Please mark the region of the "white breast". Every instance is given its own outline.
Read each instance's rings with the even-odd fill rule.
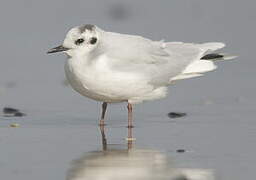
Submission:
[[[143,74],[131,72],[119,71],[113,67],[111,63],[113,61],[104,56],[100,56],[99,58],[91,60],[86,59],[72,58],[68,59],[65,66],[65,70],[67,78],[72,87],[78,92],[84,96],[100,101],[111,102],[120,102],[129,100],[136,99],[135,101],[142,101],[144,97],[148,97],[150,93],[154,92],[153,87],[146,82],[148,82],[147,78],[143,76]]]

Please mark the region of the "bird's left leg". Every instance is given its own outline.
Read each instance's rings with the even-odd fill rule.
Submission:
[[[103,102],[102,107],[102,112],[100,122],[99,124],[102,137],[102,140],[103,150],[107,150],[107,142],[105,134],[105,127],[104,129],[105,125],[104,120],[105,119],[105,115],[107,107],[107,103],[105,102]]]
[[[102,126],[106,125],[105,124],[104,122],[106,110],[107,108],[107,102],[103,102],[102,107],[102,112],[100,121],[99,125]]]

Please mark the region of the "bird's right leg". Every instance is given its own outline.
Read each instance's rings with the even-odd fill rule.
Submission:
[[[128,127],[127,125],[128,129],[128,134],[127,141],[128,149],[132,149],[133,141],[135,141],[135,138],[132,137],[132,127],[133,129],[132,120],[132,104],[128,103],[127,110],[128,108]]]

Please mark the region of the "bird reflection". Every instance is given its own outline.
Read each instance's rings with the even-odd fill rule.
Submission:
[[[107,144],[107,139],[105,133],[105,125],[100,126],[100,130],[102,137],[102,151],[95,151],[87,153],[75,160],[73,160],[71,168],[68,171],[66,180],[214,180],[212,172],[213,171],[201,169],[187,169],[175,168],[174,164],[166,154],[158,151],[147,149],[138,149],[133,147],[133,142],[129,137],[127,143],[127,147],[123,147],[122,145],[111,145]],[[131,136],[132,131],[128,132]]]
[[[128,129],[128,136],[126,140],[127,140],[127,146],[128,150],[132,149],[133,143],[135,141],[135,137],[134,139],[132,133],[133,126],[129,126],[127,127]],[[103,123],[104,124],[99,124],[101,134],[102,138],[102,147],[103,151],[106,151],[107,149],[107,141],[105,133],[105,124]]]
[[[106,151],[107,149],[107,141],[105,133],[105,124],[101,125],[103,124],[101,124],[99,125],[102,138],[102,147],[103,151]]]

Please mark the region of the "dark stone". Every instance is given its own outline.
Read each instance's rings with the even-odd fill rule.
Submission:
[[[21,117],[26,115],[26,114],[19,112],[18,112],[13,115],[16,117]]]
[[[21,112],[17,109],[8,107],[4,107],[6,108],[3,108],[3,112],[5,117],[21,117],[26,115],[26,114]]]
[[[4,108],[3,109],[3,113],[6,114],[14,114],[19,112],[19,110],[14,108],[6,107]]]
[[[187,151],[184,149],[177,149],[176,152],[179,153],[185,153]]]
[[[174,112],[170,112],[169,114],[168,112],[168,117],[171,118],[178,118],[183,117],[187,115],[186,113]]]

